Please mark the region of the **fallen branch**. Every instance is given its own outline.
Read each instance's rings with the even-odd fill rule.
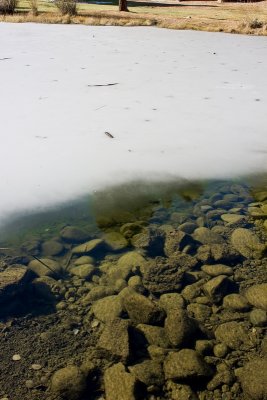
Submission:
[[[118,83],[110,83],[106,84],[100,84],[86,85],[89,87],[97,87],[112,86],[120,84]]]
[[[111,133],[107,132],[104,133],[110,138],[114,138],[114,137]]]

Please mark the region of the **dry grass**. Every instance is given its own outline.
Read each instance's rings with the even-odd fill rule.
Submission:
[[[147,26],[154,25],[165,28],[174,29],[187,29],[209,31],[263,35],[267,35],[267,1],[256,3],[219,3],[215,1],[210,1],[206,2],[200,1],[186,1],[179,3],[169,0],[170,2],[155,3],[138,1],[134,2],[129,2],[129,13],[118,12],[118,7],[116,3],[105,5],[101,5],[85,3],[80,3],[76,6],[78,15],[74,16],[63,16],[59,14],[54,4],[46,1],[39,1],[38,6],[39,15],[33,15],[29,13],[30,9],[28,0],[22,0],[19,4],[16,14],[8,16],[0,16],[0,21],[19,22],[60,23],[70,23],[75,24],[98,25],[135,26]]]

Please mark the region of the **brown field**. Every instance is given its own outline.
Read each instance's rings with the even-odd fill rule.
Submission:
[[[195,30],[262,35],[267,35],[267,1],[251,3],[219,3],[216,1],[186,1],[180,2],[172,0],[168,1],[141,1],[129,2],[129,13],[119,12],[117,2],[112,1],[108,4],[78,3],[78,16],[62,16],[53,3],[46,1],[38,1],[38,15],[32,15],[30,8],[30,3],[26,0],[20,0],[15,15],[0,16],[0,21],[15,22],[61,23],[93,25],[138,26],[155,26],[173,29],[190,29]]]

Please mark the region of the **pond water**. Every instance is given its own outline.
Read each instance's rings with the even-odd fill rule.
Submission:
[[[266,358],[267,290],[267,163],[266,106],[267,82],[263,79],[267,57],[265,38],[192,32],[169,31],[151,28],[129,28],[0,24],[0,95],[1,131],[0,163],[1,177],[0,215],[0,399],[59,400],[116,400],[120,399],[173,400],[193,399],[206,400],[258,399],[266,397]]]

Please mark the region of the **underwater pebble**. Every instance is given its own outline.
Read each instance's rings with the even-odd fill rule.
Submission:
[[[31,380],[27,380],[25,381],[25,385],[28,389],[32,389],[34,386],[34,382]]]
[[[98,320],[94,320],[91,325],[92,328],[94,328],[98,326],[99,326],[100,322]]]
[[[21,356],[18,354],[16,354],[12,356],[12,360],[14,361],[18,361],[21,360]]]
[[[39,370],[43,367],[39,364],[32,364],[31,367],[33,370]]]
[[[74,335],[77,335],[79,333],[79,329],[74,329],[73,332]]]

